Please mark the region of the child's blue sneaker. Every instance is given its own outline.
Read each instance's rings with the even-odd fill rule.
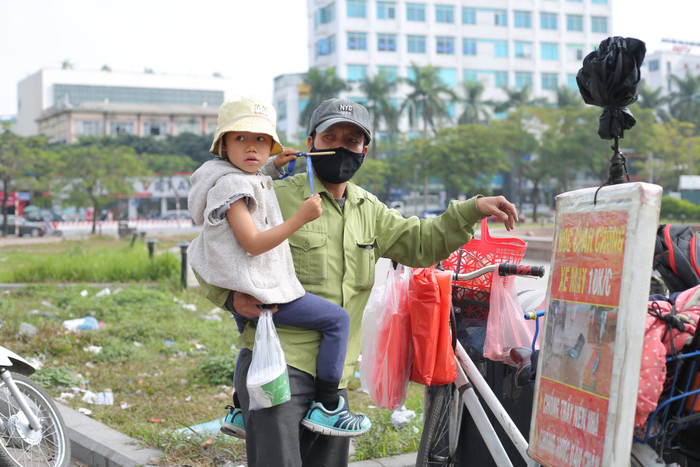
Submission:
[[[333,411],[329,411],[320,403],[316,402],[312,402],[308,411],[305,417],[301,422],[303,426],[312,431],[331,436],[352,437],[360,435],[368,431],[371,426],[371,421],[364,415],[355,415],[351,414],[346,406],[343,398],[341,397],[337,408]]]
[[[229,410],[223,421],[220,431],[225,434],[241,439],[246,439],[246,433],[241,409],[227,405],[225,408]]]

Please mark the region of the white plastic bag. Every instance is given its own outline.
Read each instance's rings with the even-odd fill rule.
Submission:
[[[369,393],[371,400],[380,408],[393,410],[402,406],[405,400],[413,356],[409,310],[407,305],[408,293],[408,282],[411,276],[410,268],[402,268],[398,270],[389,270],[385,287],[377,287],[373,289],[363,315],[362,326],[362,357],[360,372],[362,385]]]
[[[247,377],[247,387],[250,399],[249,410],[253,410],[272,407],[287,401],[291,398],[290,385],[285,357],[272,319],[272,314],[268,309],[263,309],[258,320],[251,362]]]
[[[491,287],[490,306],[483,352],[485,358],[496,361],[506,361],[512,349],[518,347],[530,349],[535,331],[535,320],[525,320],[523,311],[519,303],[513,277],[505,278],[498,277],[495,272]]]

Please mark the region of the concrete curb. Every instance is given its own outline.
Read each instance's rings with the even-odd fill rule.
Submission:
[[[91,418],[76,411],[57,401],[57,407],[64,420],[67,432],[71,442],[72,458],[86,464],[91,467],[154,467],[163,456],[162,452],[156,449],[145,447],[138,441],[123,434]],[[415,467],[415,452],[402,455],[349,463],[349,467]]]
[[[348,467],[415,467],[416,453],[410,453],[401,455],[377,459],[349,463]]]
[[[71,441],[72,458],[93,467],[119,467],[154,466],[148,462],[155,462],[164,455],[161,451],[143,446],[136,440],[106,426],[101,423],[70,408],[57,401],[57,407],[64,420],[68,436]]]

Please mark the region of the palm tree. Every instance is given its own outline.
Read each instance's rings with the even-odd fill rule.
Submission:
[[[687,70],[685,78],[680,78],[674,75],[670,75],[670,80],[675,84],[678,90],[671,93],[670,98],[670,115],[680,121],[687,122],[698,122],[700,115],[700,81],[700,76],[693,76]]]
[[[310,87],[310,94],[306,106],[300,115],[299,123],[304,127],[308,124],[315,109],[325,100],[332,98],[336,98],[341,91],[349,90],[349,86],[345,80],[336,75],[334,68],[330,68],[324,71],[317,68],[310,68],[303,78],[303,83]]]
[[[463,103],[464,108],[458,120],[458,124],[469,124],[482,122],[488,124],[490,117],[488,110],[484,107],[485,101],[481,100],[486,86],[481,82],[465,81],[463,85],[465,96]]]
[[[375,136],[372,141],[372,157],[376,157],[376,133],[381,121],[384,121],[387,129],[392,135],[398,133],[398,110],[390,101],[389,96],[393,94],[397,86],[397,82],[393,80],[382,70],[372,78],[367,77],[360,83],[360,88],[364,93],[367,99],[366,106],[372,118],[372,132]]]
[[[411,105],[416,113],[420,114],[423,121],[423,130],[425,136],[429,126],[435,133],[439,127],[442,120],[449,117],[449,112],[443,97],[452,100],[458,99],[455,92],[448,86],[443,83],[439,77],[439,69],[431,65],[420,67],[413,63],[411,67],[413,78],[405,78],[404,80],[412,89],[401,106],[402,111],[406,106]],[[409,113],[409,121],[412,126],[414,117],[413,113]]]
[[[67,59],[63,61],[61,65],[61,69],[66,70],[73,70],[74,68],[74,64],[68,59]]]
[[[531,91],[532,87],[529,83],[519,88],[521,89],[504,87],[502,88],[507,95],[506,100],[501,102],[490,102],[496,114],[504,112],[524,106],[530,106],[539,107],[546,103],[546,98],[542,97],[538,98],[531,98]]]
[[[583,107],[584,103],[580,93],[564,85],[562,85],[557,89],[556,94],[557,107],[560,108],[571,107],[579,109]]]
[[[671,97],[664,94],[664,90],[661,86],[653,90],[646,81],[642,81],[642,83],[638,90],[639,94],[639,99],[636,101],[640,108],[652,110],[658,123],[666,122],[670,120],[670,115],[666,109]]]

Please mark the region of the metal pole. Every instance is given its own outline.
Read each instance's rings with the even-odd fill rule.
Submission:
[[[181,282],[183,289],[187,289],[187,249],[189,245],[188,241],[183,241],[178,244],[180,248],[181,254]]]
[[[157,241],[156,239],[150,238],[146,241],[148,247],[149,257],[151,258],[153,257],[155,244]]]

